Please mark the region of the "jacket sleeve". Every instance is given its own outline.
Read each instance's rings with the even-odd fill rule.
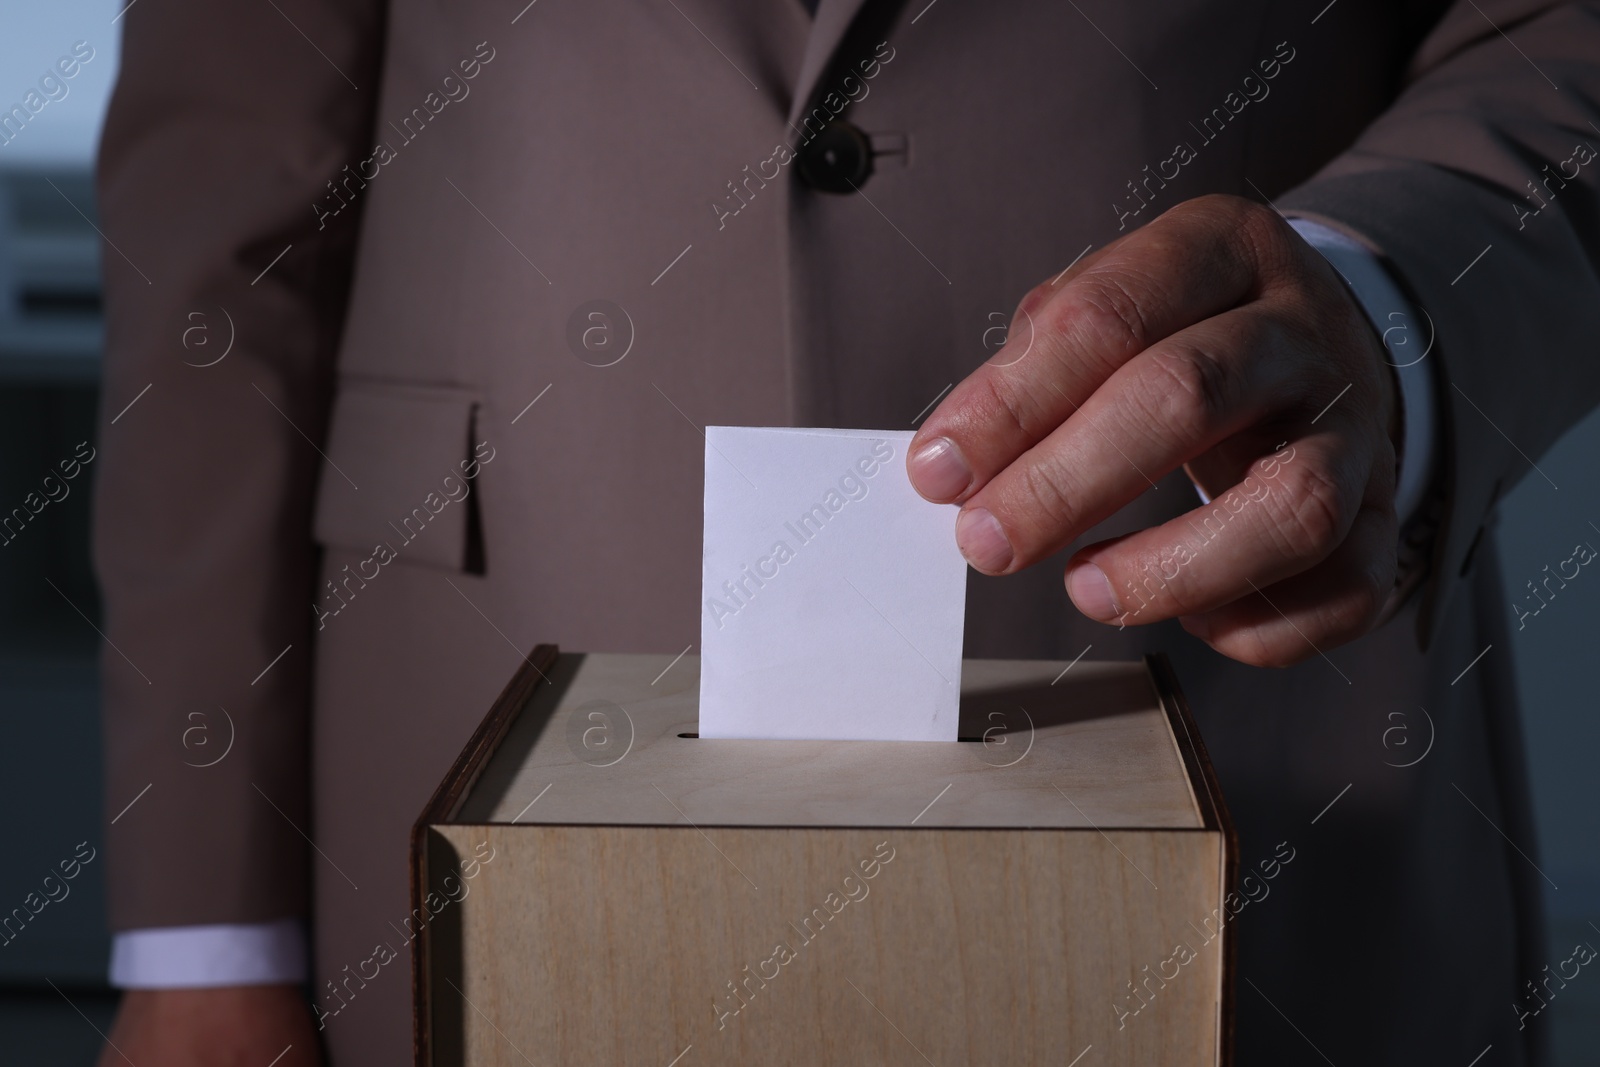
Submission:
[[[1424,320],[1412,325],[1416,345],[1431,344],[1438,386],[1446,513],[1434,549],[1419,625],[1423,642],[1471,564],[1473,551],[1497,501],[1527,475],[1543,478],[1536,461],[1568,429],[1600,402],[1600,361],[1593,357],[1600,307],[1600,5],[1542,0],[1464,0],[1451,6],[1411,58],[1404,88],[1392,106],[1341,155],[1305,184],[1277,200],[1283,210],[1329,223],[1366,240],[1393,264]]]
[[[292,0],[239,4],[191,0],[153,0],[128,7],[121,72],[105,125],[97,178],[104,235],[107,338],[94,517],[94,553],[104,608],[103,678],[109,902],[112,929],[267,921],[305,914],[308,841],[307,738],[315,554],[310,517],[337,343],[352,270],[357,211],[320,221],[315,209],[342,168],[368,155],[383,29],[379,0]]]

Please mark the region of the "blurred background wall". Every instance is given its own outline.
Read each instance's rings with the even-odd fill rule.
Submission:
[[[24,119],[0,117],[0,516],[10,512],[85,441],[94,446],[102,329],[97,269],[100,249],[91,175],[100,125],[117,66],[122,0],[0,0],[0,110],[24,104],[30,90],[47,102]],[[92,463],[13,538],[0,531],[0,809],[7,843],[0,850],[0,915],[8,914],[83,842],[100,850],[102,839],[97,664],[98,600],[87,557]],[[1600,750],[1600,704],[1591,675],[1600,646],[1600,578],[1578,578],[1490,656],[1513,656],[1519,673],[1539,828],[1537,858],[1557,889],[1548,889],[1552,965],[1568,956],[1578,940],[1600,944]],[[0,947],[0,1060],[20,1067],[93,1064],[116,1002],[104,979],[108,944],[103,914],[103,863],[96,860],[52,903]],[[1509,600],[1531,606],[1525,582],[1540,580],[1583,541],[1600,547],[1600,417],[1591,417],[1539,463],[1549,480],[1533,474],[1504,502],[1498,532]],[[1600,1046],[1600,977],[1584,972],[1536,1022],[1551,1028],[1563,1067],[1596,1063]],[[94,53],[72,78],[40,84],[81,41]]]
[[[105,983],[107,940],[104,921],[97,652],[98,600],[87,557],[92,462],[76,479],[49,490],[54,498],[23,527],[0,528],[0,809],[7,814],[6,846],[0,850],[0,915],[7,916],[85,842],[97,852],[61,899],[48,903],[26,926],[0,935],[0,1062],[20,1065],[92,1065],[116,1001]],[[8,515],[33,492],[45,497],[44,479],[85,440],[93,447],[102,336],[92,173],[95,145],[118,63],[121,6],[101,0],[0,0],[0,515]]]

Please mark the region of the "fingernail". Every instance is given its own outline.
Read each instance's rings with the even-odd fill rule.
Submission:
[[[965,491],[972,479],[972,473],[956,444],[948,438],[938,436],[919,448],[908,461],[908,476],[917,492],[930,501],[939,502],[954,501]]]
[[[1111,586],[1104,572],[1093,563],[1081,562],[1069,568],[1066,577],[1066,586],[1069,596],[1080,612],[1096,621],[1111,622],[1120,614],[1113,596]]]
[[[956,524],[956,540],[963,555],[973,567],[984,573],[1000,573],[1009,566],[1013,558],[1013,551],[998,520],[986,508],[974,508],[961,511]]]

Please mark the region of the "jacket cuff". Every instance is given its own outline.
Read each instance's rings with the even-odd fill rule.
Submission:
[[[304,983],[308,977],[306,937],[299,919],[285,919],[273,922],[254,924],[224,924],[134,929],[113,934],[109,979],[111,986],[123,989],[162,989]]]

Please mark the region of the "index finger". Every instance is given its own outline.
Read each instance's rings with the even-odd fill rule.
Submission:
[[[1174,210],[1099,252],[1063,284],[1047,283],[1032,290],[1019,306],[1010,337],[996,357],[965,378],[926,420],[913,439],[906,463],[910,480],[921,496],[938,503],[963,501],[1069,418],[1116,369],[1161,339],[1239,304],[1255,293],[1260,274],[1255,236],[1259,215],[1237,204],[1209,199]]]

